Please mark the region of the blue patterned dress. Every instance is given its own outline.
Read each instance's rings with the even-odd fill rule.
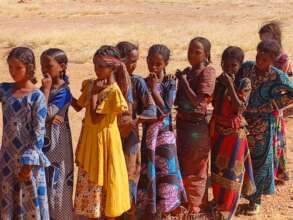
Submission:
[[[241,79],[245,77],[250,78],[252,85],[252,89],[247,108],[244,114],[248,124],[248,132],[249,130],[248,140],[252,161],[254,176],[256,187],[256,193],[249,197],[250,201],[260,204],[262,194],[272,194],[275,190],[273,156],[273,147],[272,147],[275,128],[275,118],[273,113],[276,109],[280,109],[292,103],[293,103],[293,84],[285,73],[273,67],[267,73],[259,73],[255,66],[255,62],[245,62],[241,68],[237,77],[236,84]]]
[[[0,152],[0,220],[29,220],[33,219],[42,220],[49,220],[49,214],[46,183],[45,172],[44,168],[50,165],[49,161],[42,151],[44,143],[45,126],[45,122],[47,111],[45,98],[41,91],[37,89],[31,92],[27,95],[19,98],[12,96],[13,83],[2,83],[0,86],[0,101],[2,102],[3,118],[3,131],[2,144]],[[31,179],[26,182],[19,182],[18,177],[22,165],[31,165],[33,174]]]
[[[127,137],[122,138],[123,149],[127,168],[128,172],[129,184],[130,193],[132,201],[135,204],[137,201],[137,187],[140,176],[141,162],[140,142],[139,135],[139,130],[138,126],[135,128],[133,128]],[[131,75],[131,94],[128,95],[128,102],[132,104],[132,119],[136,119],[137,117],[144,118],[156,118],[156,107],[147,86],[145,81],[143,78],[136,75]]]
[[[54,220],[73,219],[73,202],[72,198],[73,194],[73,152],[71,132],[69,124],[68,111],[71,101],[71,91],[66,83],[59,88],[51,88],[48,104],[48,111],[46,123],[46,128],[45,145],[43,149],[44,152],[52,164],[46,170],[50,216],[50,220]],[[56,125],[52,124],[52,120],[57,115],[63,117],[65,121],[60,125]]]
[[[183,203],[187,201],[187,198],[183,183],[177,156],[176,138],[173,130],[171,112],[176,94],[176,82],[173,80],[165,80],[160,84],[158,84],[158,89],[165,104],[164,109],[160,109],[157,107],[158,112],[157,116],[159,120],[153,123],[144,125],[142,143],[142,167],[141,176],[139,182],[139,195],[140,208],[146,213],[156,214],[163,213],[168,213],[175,209]]]

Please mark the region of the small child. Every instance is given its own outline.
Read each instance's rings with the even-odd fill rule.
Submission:
[[[42,71],[44,78],[42,82],[42,90],[44,93],[47,101],[48,111],[46,122],[46,132],[44,152],[50,161],[52,165],[46,169],[50,216],[50,220],[73,219],[73,204],[72,200],[73,190],[73,153],[71,133],[68,116],[68,111],[71,101],[71,93],[66,78],[66,72],[68,59],[64,51],[57,48],[52,48],[43,52],[40,58]]]
[[[210,150],[210,141],[208,125],[206,118],[208,105],[210,102],[214,89],[216,76],[215,69],[209,65],[211,61],[210,56],[211,45],[208,39],[201,37],[196,37],[190,41],[188,52],[188,60],[191,66],[182,71],[178,71],[176,75],[179,80],[177,95],[175,102],[175,106],[177,106],[177,114],[176,123],[178,154],[179,161],[188,198],[188,208],[190,217],[195,218],[206,214],[207,203],[208,198],[207,189],[208,162]]]
[[[0,83],[0,101],[2,102],[3,118],[3,132],[2,145],[0,149],[0,219],[26,219],[49,220],[49,213],[45,169],[51,164],[42,151],[44,145],[45,125],[45,121],[47,113],[46,100],[43,94],[34,84],[36,81],[34,76],[35,72],[35,58],[32,50],[24,47],[18,47],[11,50],[8,56],[7,61],[9,67],[9,71],[14,82],[12,83]]]
[[[248,195],[252,194],[255,190],[252,167],[245,127],[246,122],[242,114],[245,110],[251,90],[251,84],[249,79],[243,78],[238,88],[234,83],[235,76],[242,64],[244,59],[244,53],[241,48],[230,46],[223,51],[221,64],[224,72],[217,78],[216,83],[213,100],[213,105],[214,109],[212,118],[210,122],[210,135],[212,140],[211,161],[211,166],[212,184],[215,206],[214,219],[229,220],[233,218],[236,209],[240,198],[241,193]]]
[[[247,62],[243,64],[236,78],[236,86],[240,85],[242,79],[246,78],[250,79],[252,86],[252,90],[244,116],[248,124],[247,128],[249,133],[248,138],[248,142],[252,161],[254,178],[256,187],[256,192],[248,198],[250,202],[247,213],[251,215],[255,215],[260,213],[261,196],[265,194],[273,194],[275,190],[275,186],[273,164],[273,145],[272,147],[275,127],[275,117],[273,113],[276,107],[280,109],[293,103],[293,84],[288,77],[288,75],[273,66],[274,62],[280,51],[280,45],[275,40],[264,40],[258,44],[257,49],[256,62]]]
[[[91,218],[99,218],[102,216],[112,219],[121,215],[125,212],[130,209],[130,203],[127,171],[117,121],[117,115],[122,113],[128,110],[125,98],[127,91],[127,86],[121,84],[122,92],[115,80],[124,78],[125,74],[121,61],[119,59],[119,52],[115,47],[107,46],[103,46],[97,50],[93,58],[93,61],[97,78],[86,80],[82,83],[82,93],[78,100],[73,98],[72,105],[78,112],[84,107],[86,110],[81,133],[76,152],[76,162],[79,169],[76,188],[75,205],[74,205],[76,214]]]
[[[157,107],[157,119],[153,120],[146,120],[143,127],[142,150],[142,172],[139,184],[139,188],[143,215],[142,219],[154,219],[155,215],[161,214],[165,216],[174,214],[182,203],[186,202],[186,196],[183,184],[179,165],[177,157],[176,140],[173,130],[171,112],[176,94],[176,84],[175,80],[165,78],[166,71],[165,70],[168,64],[170,55],[170,50],[164,45],[157,44],[149,48],[147,59],[148,67],[150,74],[147,80],[148,86]]]

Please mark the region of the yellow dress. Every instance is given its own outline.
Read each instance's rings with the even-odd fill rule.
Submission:
[[[119,216],[130,209],[130,204],[128,178],[125,160],[119,131],[117,123],[117,114],[127,111],[127,104],[117,84],[114,83],[102,91],[99,95],[100,100],[96,110],[97,113],[104,115],[103,119],[97,124],[92,124],[90,113],[90,93],[93,80],[87,80],[83,82],[82,93],[78,101],[80,105],[86,108],[85,117],[83,121],[83,126],[76,152],[76,162],[80,170],[78,177],[75,204],[75,209],[79,214],[94,218],[100,217],[101,213],[108,217],[115,217]]]

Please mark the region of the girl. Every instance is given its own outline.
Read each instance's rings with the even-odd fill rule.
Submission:
[[[224,72],[217,78],[213,100],[213,105],[214,109],[212,118],[210,122],[210,134],[212,142],[211,161],[212,186],[215,205],[215,219],[232,219],[236,209],[242,190],[242,194],[250,195],[254,192],[255,188],[253,176],[251,160],[247,140],[245,127],[246,123],[242,114],[245,110],[251,89],[251,84],[249,79],[243,78],[238,88],[234,83],[235,75],[239,70],[244,59],[244,53],[241,48],[230,46],[223,51],[221,64]]]
[[[188,52],[188,60],[191,65],[182,72],[177,70],[177,77],[179,80],[177,95],[175,102],[177,109],[177,116],[176,120],[177,132],[177,138],[178,154],[181,170],[182,168],[183,179],[187,193],[188,199],[189,216],[195,217],[205,210],[207,202],[207,186],[208,160],[210,149],[210,141],[207,121],[206,120],[207,108],[214,90],[216,74],[214,68],[208,65],[211,63],[210,54],[211,44],[206,38],[200,37],[196,37],[190,41]]]
[[[21,47],[16,47],[9,54],[7,60],[11,76],[15,82],[11,83],[0,83],[0,101],[2,102],[3,116],[3,135],[2,144],[0,152],[0,219],[20,219],[24,220],[28,219],[49,220],[49,213],[45,172],[44,168],[50,165],[49,161],[42,151],[44,143],[45,125],[45,121],[47,113],[46,101],[44,95],[34,84],[36,81],[34,77],[35,71],[35,58],[33,52],[29,48]]]
[[[274,114],[276,123],[275,126],[275,132],[273,141],[274,157],[274,171],[275,179],[277,183],[282,183],[289,180],[289,174],[286,168],[286,146],[285,123],[285,119],[283,116],[283,111],[275,111]],[[288,74],[288,76],[292,76],[293,70],[292,64],[289,59],[287,54],[283,51],[282,46],[282,36],[281,32],[280,23],[275,21],[264,24],[259,31],[259,36],[261,40],[272,39],[277,41],[281,47],[281,51],[274,62],[274,66],[279,69]]]
[[[48,104],[48,112],[46,122],[46,132],[44,152],[51,162],[51,166],[46,169],[50,214],[50,219],[54,220],[69,219],[73,219],[73,205],[72,201],[73,187],[73,152],[71,134],[68,117],[68,111],[71,101],[71,92],[65,79],[68,60],[66,54],[61,50],[54,47],[43,52],[41,56],[41,62],[42,72],[45,77],[42,82],[43,84],[42,89],[45,95]]]
[[[119,216],[128,210],[130,206],[129,191],[127,173],[120,136],[117,124],[117,115],[128,110],[124,96],[127,92],[127,88],[125,84],[121,86],[123,94],[114,80],[114,73],[116,79],[121,79],[125,73],[119,58],[119,53],[116,48],[109,46],[103,46],[94,54],[93,61],[97,78],[87,80],[82,83],[82,93],[78,100],[73,99],[72,105],[78,111],[86,107],[85,117],[83,121],[83,126],[76,152],[76,162],[79,169],[76,189],[75,206],[76,214],[85,216],[91,218],[98,218],[103,215],[110,219]]]
[[[149,88],[158,110],[158,115],[156,120],[150,121],[144,124],[142,146],[142,173],[139,184],[139,188],[141,192],[142,205],[143,211],[143,219],[153,219],[156,213],[166,215],[179,207],[181,203],[186,201],[185,191],[183,185],[177,157],[176,143],[175,136],[173,132],[171,112],[173,103],[175,98],[176,88],[176,84],[175,80],[164,80],[165,69],[168,64],[170,54],[170,50],[165,45],[154,45],[148,50],[147,63],[150,74],[147,80]]]
[[[140,145],[138,123],[143,119],[150,119],[156,117],[156,108],[153,101],[144,79],[134,74],[139,56],[138,47],[133,44],[129,42],[121,42],[116,45],[119,50],[120,56],[126,67],[127,71],[131,78],[133,100],[132,105],[132,117],[130,123],[130,128],[126,135],[122,139],[124,154],[126,160],[126,164],[128,172],[129,184],[130,192],[132,203],[132,207],[131,211],[127,213],[130,220],[132,219],[136,219],[135,211],[135,207],[137,200],[137,186],[140,175],[141,159]]]
[[[243,78],[250,78],[252,85],[252,89],[249,101],[244,115],[248,123],[248,129],[249,133],[248,138],[248,142],[252,160],[254,177],[256,187],[256,191],[252,196],[248,197],[250,201],[248,209],[248,214],[257,214],[260,212],[261,196],[264,194],[272,194],[275,190],[275,186],[273,170],[273,150],[272,145],[275,126],[275,118],[273,114],[276,107],[280,109],[292,103],[293,103],[293,83],[289,80],[288,76],[278,69],[273,67],[274,61],[279,54],[281,49],[277,41],[271,40],[264,40],[258,44],[257,49],[256,62],[247,62],[243,64],[237,76],[236,85],[239,85]]]

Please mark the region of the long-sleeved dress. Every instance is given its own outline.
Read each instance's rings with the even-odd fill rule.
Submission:
[[[46,169],[47,184],[50,214],[50,219],[53,220],[73,219],[73,203],[72,199],[73,193],[73,153],[71,133],[68,117],[68,111],[71,101],[71,95],[70,90],[67,84],[65,84],[59,88],[55,88],[51,89],[48,102],[48,111],[46,123],[46,128],[45,145],[43,151],[51,162],[51,166]],[[52,124],[52,120],[57,115],[63,117],[65,121],[60,125],[56,125]]]
[[[42,92],[37,89],[22,97],[17,98],[12,95],[13,87],[14,83],[2,83],[0,86],[0,101],[2,102],[3,116],[3,131],[2,144],[0,152],[0,220],[10,220],[14,219],[23,220],[33,219],[42,220],[49,220],[49,213],[46,180],[44,168],[50,165],[49,161],[42,151],[44,145],[45,123],[47,112],[46,101]],[[32,165],[32,178],[25,182],[19,182],[18,177],[22,165]]]
[[[249,133],[248,138],[248,142],[252,160],[255,184],[256,184],[256,192],[248,198],[251,202],[260,203],[262,194],[272,194],[275,190],[274,174],[273,155],[273,149],[272,145],[275,132],[275,118],[273,114],[276,108],[280,109],[292,103],[293,103],[293,84],[286,74],[276,68],[271,67],[269,71],[262,73],[259,72],[256,67],[255,62],[247,62],[242,65],[236,80],[238,84],[242,78],[250,78],[252,85],[252,90],[246,111],[243,113],[248,124],[248,129]]]
[[[247,141],[246,122],[242,114],[245,110],[251,89],[251,84],[249,79],[246,78],[241,81],[241,86],[235,89],[242,105],[237,109],[233,107],[231,99],[225,87],[218,82],[216,84],[213,103],[214,108],[212,118],[210,122],[210,133],[212,142],[211,155],[211,168],[212,184],[214,200],[216,206],[216,210],[221,213],[223,219],[232,219],[237,207],[241,194],[247,195],[251,195],[255,190],[251,159]]]

